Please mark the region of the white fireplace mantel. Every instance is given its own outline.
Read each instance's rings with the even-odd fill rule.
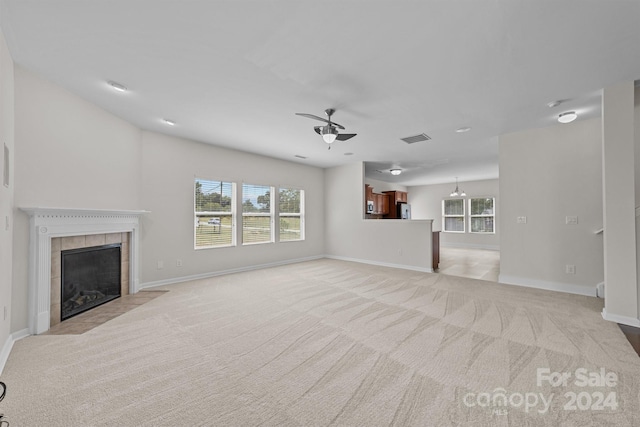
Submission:
[[[57,237],[125,232],[131,232],[129,254],[129,294],[137,293],[139,282],[138,254],[139,248],[139,217],[149,211],[135,210],[108,210],[25,207],[20,209],[30,215],[29,272],[29,329],[31,334],[39,334],[47,331],[50,327],[51,291],[51,239]]]

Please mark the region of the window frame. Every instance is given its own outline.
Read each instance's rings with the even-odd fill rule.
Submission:
[[[194,218],[195,221],[193,226],[194,240],[194,250],[200,250],[224,248],[233,247],[237,246],[237,216],[236,201],[237,187],[235,182],[218,179],[202,178],[195,175],[193,183],[193,196]],[[199,181],[220,183],[220,185],[227,184],[231,184],[231,194],[230,211],[197,211],[196,189],[196,185]],[[204,216],[212,217],[217,216],[229,216],[231,219],[230,224],[231,240],[229,244],[198,246],[197,239],[198,228],[201,224],[198,218]],[[220,229],[221,231],[222,224],[220,224]]]
[[[491,196],[475,196],[468,198],[469,212],[468,216],[469,218],[469,233],[476,234],[486,235],[491,234],[495,234],[496,230],[495,209],[495,197]],[[472,215],[472,200],[477,200],[479,199],[483,200],[492,199],[492,214],[480,214]],[[473,231],[472,222],[473,218],[493,218],[492,227],[492,231],[489,232],[485,231]]]
[[[242,232],[242,246],[260,245],[261,244],[275,243],[275,187],[271,185],[255,184],[243,182],[240,188],[240,207],[242,222],[241,230]],[[270,212],[244,212],[244,186],[262,187],[269,188],[270,196]],[[269,217],[269,241],[246,242],[244,237],[246,218],[249,217]]]
[[[277,202],[278,208],[278,242],[288,243],[289,242],[299,242],[305,240],[305,190],[303,189],[289,186],[287,187],[283,186],[278,188],[277,192],[278,196]],[[284,214],[280,209],[280,195],[282,190],[292,190],[299,191],[300,195],[299,212],[295,213],[285,212]],[[281,220],[284,218],[299,218],[300,230],[300,237],[297,239],[292,239],[282,240],[281,235]]]
[[[462,234],[466,233],[466,207],[465,198],[444,198],[442,201],[442,231],[448,233],[455,233]],[[454,215],[450,214],[446,214],[445,209],[445,205],[447,201],[462,201],[462,214],[456,214]],[[446,218],[462,218],[463,230],[446,230]]]

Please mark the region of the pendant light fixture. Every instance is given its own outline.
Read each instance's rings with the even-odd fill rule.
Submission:
[[[450,194],[451,197],[455,197],[459,196],[464,197],[466,196],[466,192],[465,194],[464,190],[460,191],[458,185],[458,177],[456,177],[456,186],[455,190],[451,193]]]

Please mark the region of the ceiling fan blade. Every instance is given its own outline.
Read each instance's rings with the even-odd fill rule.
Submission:
[[[338,128],[343,130],[346,129],[342,126],[336,123],[320,117],[311,114],[303,113],[294,113],[297,115],[324,122],[329,124],[329,123]]]
[[[337,134],[336,140],[343,141],[345,141],[351,138],[356,136],[358,134],[339,134],[338,136]]]

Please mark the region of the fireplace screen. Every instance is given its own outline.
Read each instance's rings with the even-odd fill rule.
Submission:
[[[119,297],[121,293],[121,244],[116,244],[62,251],[61,266],[62,264],[61,321]]]

